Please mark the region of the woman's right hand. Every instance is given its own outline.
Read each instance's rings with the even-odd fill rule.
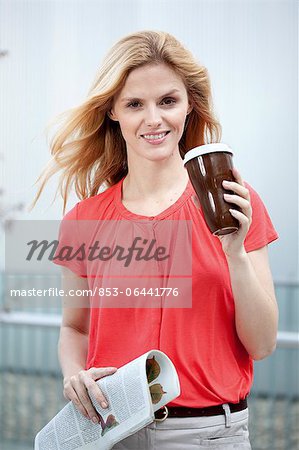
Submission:
[[[93,368],[86,370],[82,370],[76,375],[65,377],[63,383],[64,385],[63,394],[66,399],[72,401],[74,405],[81,413],[85,417],[92,420],[95,424],[99,422],[98,415],[90,399],[90,394],[100,404],[102,408],[108,408],[108,403],[102,392],[96,382],[96,380],[116,372],[117,368],[113,367],[99,368]]]

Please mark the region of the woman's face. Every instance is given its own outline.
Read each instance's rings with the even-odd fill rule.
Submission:
[[[183,133],[187,113],[191,110],[186,89],[182,79],[170,68],[163,63],[143,66],[132,71],[129,75],[123,88],[114,100],[110,115],[111,119],[119,122],[122,134],[126,142],[129,162],[132,157],[156,161],[166,159],[178,151],[178,144]]]

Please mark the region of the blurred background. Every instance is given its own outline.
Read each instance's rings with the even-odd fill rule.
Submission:
[[[55,415],[63,404],[61,376],[56,353],[60,316],[59,298],[55,306],[26,308],[9,296],[9,288],[30,288],[29,276],[5,277],[4,269],[5,219],[56,220],[62,218],[62,202],[59,198],[53,203],[57,182],[57,176],[50,182],[34,210],[27,210],[36,192],[35,181],[50,157],[45,129],[57,114],[82,102],[108,49],[120,38],[134,31],[149,29],[168,31],[177,37],[210,72],[215,111],[223,127],[222,141],[229,144],[235,152],[234,161],[246,181],[250,183],[263,199],[280,237],[278,241],[268,247],[280,313],[278,348],[270,358],[255,363],[255,381],[250,397],[250,430],[253,449],[295,450],[299,448],[299,318],[298,213],[298,2],[294,0],[32,0],[0,0],[0,220],[1,270],[0,301],[0,434],[1,450],[31,449],[35,433]],[[67,210],[78,200],[72,194]]]

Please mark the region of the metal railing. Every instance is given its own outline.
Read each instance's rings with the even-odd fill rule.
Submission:
[[[55,328],[60,327],[61,321],[62,318],[60,314],[51,314],[35,313],[35,314],[27,312],[10,312],[0,311],[0,323],[4,323],[16,325],[40,326],[49,327],[53,327]],[[278,331],[277,339],[277,343],[278,347],[293,348],[299,348],[299,332]]]

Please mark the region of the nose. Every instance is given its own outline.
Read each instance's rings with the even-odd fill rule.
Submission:
[[[160,109],[155,106],[151,106],[147,108],[145,112],[145,117],[144,122],[145,120],[145,125],[151,128],[156,128],[161,125],[162,121],[161,115],[159,110]]]

